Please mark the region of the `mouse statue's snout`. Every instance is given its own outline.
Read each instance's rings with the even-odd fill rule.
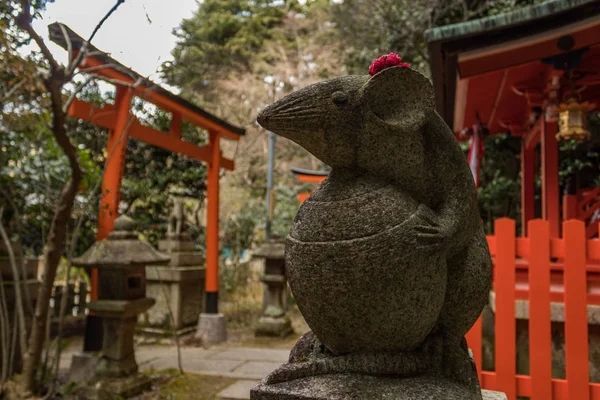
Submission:
[[[362,76],[348,76],[313,84],[285,96],[274,103],[264,108],[257,116],[257,122],[265,129],[295,142],[332,167],[337,166],[346,166],[354,162],[356,147],[356,142],[346,138],[356,136],[360,127],[360,119],[361,112],[358,100],[360,89],[368,79]]]
[[[304,90],[291,94],[264,108],[257,117],[257,122],[264,128],[277,134],[298,142],[305,135],[318,131],[321,125],[324,113],[321,102],[310,95],[310,90]]]
[[[270,117],[272,113],[272,105],[269,105],[260,112],[257,117],[257,122],[264,128],[268,130],[272,130],[272,129],[269,124]]]

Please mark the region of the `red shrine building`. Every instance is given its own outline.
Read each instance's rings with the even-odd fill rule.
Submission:
[[[477,363],[482,387],[506,392],[509,399],[526,396],[532,399],[600,399],[600,377],[596,368],[600,358],[596,316],[600,315],[600,243],[597,239],[600,189],[592,187],[561,188],[559,177],[559,145],[561,141],[587,142],[592,137],[586,125],[589,114],[598,112],[600,103],[600,2],[587,0],[553,0],[505,14],[429,30],[426,35],[430,57],[431,75],[436,93],[436,109],[460,140],[471,140],[470,163],[476,179],[478,162],[486,163],[477,152],[485,135],[508,134],[521,138],[521,236],[516,236],[516,222],[505,217],[495,221],[494,234],[487,237],[494,265],[494,280],[490,300],[494,346],[491,366],[482,367],[482,352],[486,350],[481,319],[466,337]],[[541,177],[541,204],[536,204],[535,179]]]
[[[478,127],[484,127],[489,134],[509,133],[522,139],[521,160],[521,197],[522,225],[526,233],[527,221],[540,216],[550,223],[552,237],[559,237],[561,221],[573,218],[582,219],[588,226],[587,237],[598,236],[597,224],[592,224],[592,217],[599,206],[598,191],[588,187],[563,198],[559,185],[559,158],[558,141],[572,139],[580,141],[590,140],[585,125],[587,114],[594,111],[600,102],[600,22],[598,1],[551,1],[503,15],[433,29],[427,32],[432,78],[436,92],[437,110],[459,138],[464,131],[477,133]],[[541,215],[535,215],[535,177],[538,172],[542,179]],[[536,170],[536,165],[541,165],[540,171]]]

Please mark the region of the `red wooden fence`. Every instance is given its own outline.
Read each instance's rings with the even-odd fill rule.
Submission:
[[[495,222],[495,235],[487,238],[494,264],[494,288],[496,295],[495,334],[495,371],[481,371],[482,351],[482,328],[480,319],[467,335],[467,340],[475,358],[482,388],[505,392],[510,400],[516,400],[516,396],[525,396],[535,400],[600,400],[600,384],[589,383],[587,304],[599,304],[598,278],[600,255],[600,239],[586,239],[586,229],[584,221],[574,220],[563,222],[563,238],[550,238],[550,228],[548,222],[543,220],[531,220],[528,225],[528,237],[515,238],[515,221],[503,217]],[[550,301],[565,301],[565,347],[566,379],[553,379],[551,375],[551,334]],[[530,375],[516,375],[516,331],[515,302],[517,298],[529,300],[529,327]],[[562,280],[564,294],[551,293],[551,281]],[[525,291],[517,282],[527,279]],[[562,260],[561,262],[551,262],[552,258]]]
[[[581,189],[577,194],[563,196],[563,219],[578,219],[583,221],[587,224],[586,233],[587,238],[598,237],[598,221],[596,218],[596,213],[600,208],[600,188],[588,189]]]

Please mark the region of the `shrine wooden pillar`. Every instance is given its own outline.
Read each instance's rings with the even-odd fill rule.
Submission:
[[[120,190],[124,168],[125,157],[128,138],[127,128],[129,117],[130,105],[132,97],[132,93],[127,87],[117,86],[115,101],[116,115],[115,128],[109,132],[105,165],[105,171],[103,177],[101,197],[98,218],[98,231],[96,237],[97,241],[104,240],[113,229],[115,219],[118,217],[118,208],[120,200]],[[95,268],[92,272],[91,283],[91,300],[97,300],[97,272]]]
[[[522,142],[521,155],[521,228],[522,236],[526,236],[528,223],[531,220],[535,218],[535,147],[529,149],[526,142],[524,139]]]
[[[557,122],[542,122],[541,127],[542,168],[542,218],[548,221],[550,225],[550,236],[556,238],[560,236],[560,204],[559,181],[559,159],[558,142],[556,138],[557,130]]]
[[[128,135],[126,131],[132,94],[127,88],[121,87],[117,87],[115,102],[116,108],[116,116],[115,129],[109,132],[105,165],[105,170],[103,178],[101,198],[98,220],[98,231],[96,239],[101,240],[105,239],[112,230],[115,220],[118,216],[118,206],[120,199],[120,188],[123,174]]]
[[[206,313],[210,314],[214,314],[218,313],[218,305],[219,283],[218,275],[219,265],[219,176],[221,155],[220,146],[220,139],[218,134],[210,131],[209,138],[209,143],[211,150],[211,159],[208,165],[207,178],[207,212],[206,245]]]
[[[563,220],[565,221],[571,219],[576,219],[578,216],[578,195],[564,195],[563,198]]]

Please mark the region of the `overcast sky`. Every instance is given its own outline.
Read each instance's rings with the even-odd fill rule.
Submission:
[[[127,0],[119,8],[105,23],[92,43],[99,49],[111,54],[113,58],[143,75],[158,82],[157,68],[165,61],[171,59],[170,53],[177,39],[172,34],[172,30],[178,26],[183,18],[190,17],[197,8],[197,0]],[[47,41],[50,48],[60,61],[66,62],[66,51],[48,41],[47,26],[54,22],[63,22],[84,38],[88,37],[98,22],[115,3],[115,0],[57,0],[49,4],[43,18],[34,22],[34,27]]]

